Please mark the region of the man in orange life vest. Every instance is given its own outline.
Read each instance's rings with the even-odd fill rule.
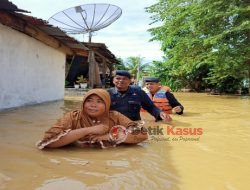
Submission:
[[[159,78],[155,77],[146,77],[144,80],[146,85],[146,89],[145,91],[150,98],[154,103],[154,104],[167,114],[176,113],[180,115],[183,114],[184,107],[182,106],[170,91],[170,88],[165,86],[163,86],[158,82],[160,82]]]

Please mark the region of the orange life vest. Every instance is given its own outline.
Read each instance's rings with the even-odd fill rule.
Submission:
[[[173,113],[172,112],[172,108],[170,104],[169,105],[169,101],[166,97],[166,92],[168,92],[167,89],[168,87],[163,86],[160,90],[156,92],[153,97],[152,97],[151,93],[147,90],[146,92],[147,94],[153,102],[155,105],[156,106],[166,113],[169,114]],[[146,110],[142,109],[140,110],[143,112]]]

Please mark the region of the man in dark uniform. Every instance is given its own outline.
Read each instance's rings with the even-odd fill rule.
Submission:
[[[184,113],[183,112],[184,108],[170,91],[170,88],[166,86],[161,85],[160,83],[160,79],[157,77],[146,77],[144,80],[146,84],[146,89],[143,88],[143,89],[151,99],[153,102],[157,102],[160,106],[158,107],[162,110],[165,110],[166,113],[176,113],[180,115]]]
[[[155,106],[146,93],[139,87],[130,85],[131,81],[131,76],[129,72],[124,70],[117,70],[113,82],[115,86],[114,88],[111,88],[107,91],[110,93],[111,99],[111,110],[115,110],[123,114],[132,120],[136,121],[141,119],[140,115],[140,111],[141,107],[146,110],[153,116],[155,117],[156,121],[159,120],[171,121],[171,117],[167,114],[165,113]]]

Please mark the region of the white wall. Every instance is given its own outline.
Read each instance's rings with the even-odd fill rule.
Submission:
[[[63,99],[64,95],[65,65],[66,55],[59,51],[46,45],[41,42],[22,33],[0,24],[0,110],[2,109],[20,106],[28,104],[32,104],[61,99]]]

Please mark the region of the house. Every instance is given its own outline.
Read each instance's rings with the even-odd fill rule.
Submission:
[[[95,61],[98,63],[100,76],[102,83],[109,85],[107,84],[111,79],[111,74],[113,70],[113,65],[118,63],[117,59],[116,58],[113,54],[113,53],[109,51],[105,44],[101,43],[89,43],[83,42],[82,44],[90,50],[94,52],[95,52]],[[71,63],[71,67],[69,69],[67,73],[66,79],[69,87],[72,87],[77,79],[77,76],[83,75],[84,78],[88,78],[89,65],[88,62],[88,57],[82,56],[75,56],[74,58],[69,61],[68,62],[68,66],[70,62]]]
[[[44,20],[23,14],[29,12],[19,8],[7,0],[1,0],[0,3],[0,72],[0,110],[3,109],[44,102],[62,99],[64,98],[65,72],[65,63],[67,57],[80,56],[87,57],[91,54],[93,59],[95,60],[95,52],[87,48],[85,45],[70,37],[58,28],[50,25]]]

